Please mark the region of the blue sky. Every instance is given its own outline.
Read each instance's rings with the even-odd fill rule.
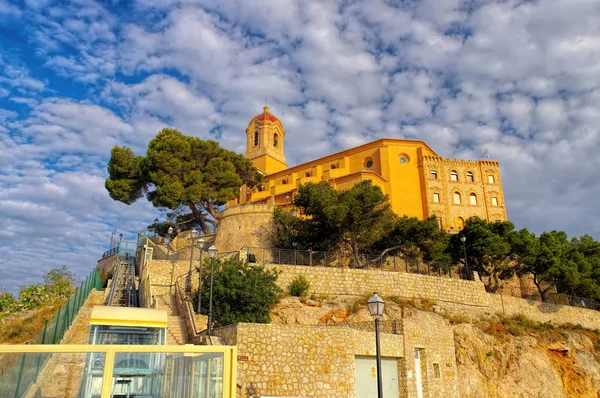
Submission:
[[[193,0],[182,2],[170,0],[104,1],[0,0],[0,219],[0,284],[15,292],[20,285],[38,281],[49,269],[66,264],[83,278],[108,246],[114,228],[133,240],[136,231],[161,214],[143,200],[130,206],[112,201],[104,189],[107,159],[113,145],[128,145],[141,154],[152,137],[164,126],[176,127],[188,135],[217,139],[226,147],[243,153],[246,123],[267,103],[286,127],[286,155],[290,166],[382,137],[422,139],[445,158],[481,159],[486,148],[492,158],[500,161],[509,219],[538,233],[559,228],[574,237],[587,233],[600,240],[598,213],[600,150],[600,5],[597,0],[498,1],[486,0],[386,0],[327,1]]]

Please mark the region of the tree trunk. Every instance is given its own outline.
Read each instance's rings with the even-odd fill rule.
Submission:
[[[194,217],[198,223],[199,223],[200,227],[205,235],[210,234],[212,233],[207,222],[206,217],[196,206],[193,202],[188,205],[191,210]]]
[[[351,238],[350,240],[350,244],[351,246],[354,259],[357,266],[357,267],[362,268],[362,264],[359,257],[359,253],[358,244],[354,238]]]

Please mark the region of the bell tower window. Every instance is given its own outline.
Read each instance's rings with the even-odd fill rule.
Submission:
[[[260,133],[256,132],[254,134],[254,146],[257,146],[259,142],[259,134]]]
[[[273,140],[274,146],[275,147],[279,146],[278,145],[278,134],[275,133],[274,136]]]

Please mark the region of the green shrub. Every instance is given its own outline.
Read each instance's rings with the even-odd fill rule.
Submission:
[[[16,300],[12,294],[8,292],[4,291],[0,292],[0,312],[4,312],[6,313],[14,311],[17,307],[18,304]]]
[[[310,283],[304,275],[299,275],[293,280],[289,286],[289,291],[292,296],[301,297],[305,297],[307,294],[310,287]]]
[[[222,326],[241,322],[258,323],[270,323],[270,311],[279,300],[280,289],[275,283],[279,274],[275,271],[266,270],[263,266],[251,264],[231,259],[223,261],[217,260],[214,264],[212,313],[217,326]],[[202,314],[207,315],[209,308],[210,268],[205,265],[202,274]],[[194,296],[194,309],[198,306],[197,291]]]
[[[33,308],[39,306],[44,303],[48,301],[50,297],[47,287],[44,285],[35,284],[33,285],[25,286],[21,288],[18,295],[19,301],[21,308],[26,309]]]

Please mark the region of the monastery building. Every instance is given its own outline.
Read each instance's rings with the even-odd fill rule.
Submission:
[[[507,219],[499,167],[499,162],[491,160],[466,160],[446,159],[440,156],[422,140],[381,139],[288,168],[284,154],[285,131],[280,120],[265,107],[263,112],[252,118],[246,130],[247,140],[245,156],[264,174],[264,185],[252,190],[242,186],[239,198],[229,204],[262,203],[275,204],[284,207],[290,206],[298,186],[305,183],[327,181],[337,189],[347,189],[364,180],[370,180],[387,194],[393,210],[400,216],[406,215],[423,219],[436,214],[442,228],[451,232],[461,230],[466,219],[475,216],[490,221],[503,221]]]

